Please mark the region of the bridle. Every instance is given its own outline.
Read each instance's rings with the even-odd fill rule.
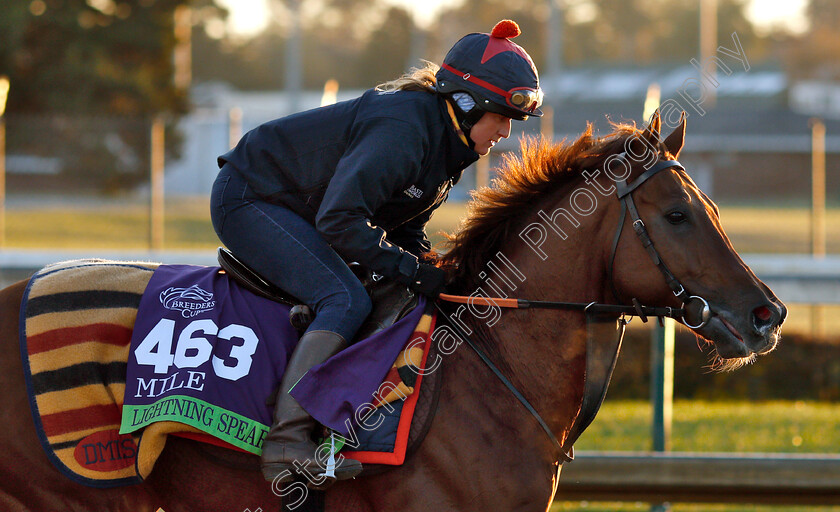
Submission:
[[[708,302],[702,297],[688,294],[683,286],[670,270],[659,255],[647,231],[645,224],[641,219],[632,196],[632,192],[642,185],[650,178],[662,170],[675,168],[685,171],[685,167],[676,160],[660,160],[638,177],[632,184],[628,185],[625,179],[616,182],[616,195],[621,205],[621,212],[613,243],[607,272],[612,292],[616,299],[621,303],[621,298],[615,286],[613,275],[614,262],[625,219],[629,211],[634,231],[651,258],[664,277],[675,296],[682,301],[682,316],[678,319],[691,329],[699,329],[706,325],[711,316],[711,312]],[[685,317],[685,305],[692,300],[700,300],[703,304],[700,323],[696,325],[689,324]]]
[[[686,169],[676,160],[659,160],[628,185],[626,179],[616,181],[616,195],[621,204],[621,212],[613,243],[607,272],[612,292],[617,300],[621,301],[613,279],[613,267],[618,246],[628,211],[632,222],[632,226],[636,234],[676,297],[682,301],[682,308],[642,306],[636,298],[632,299],[632,306],[617,304],[585,303],[463,296],[440,294],[439,299],[447,302],[519,309],[553,309],[580,310],[585,314],[587,322],[587,348],[584,390],[581,408],[570,429],[564,443],[560,442],[536,410],[513,384],[471,339],[457,322],[448,322],[458,335],[477,353],[480,358],[535,418],[559,452],[558,465],[574,459],[573,444],[594,419],[605,397],[618,356],[627,323],[625,316],[638,316],[645,323],[648,317],[672,318],[680,321],[693,330],[701,328],[712,318],[708,301],[699,296],[689,294],[660,257],[637,210],[632,193],[654,175],[666,169]],[[701,321],[696,325],[690,325],[685,318],[687,304],[694,299],[702,302]],[[613,330],[614,341],[610,344],[598,342],[599,336]],[[445,318],[446,314],[438,300],[436,307]],[[618,158],[626,158],[626,153],[622,153]]]

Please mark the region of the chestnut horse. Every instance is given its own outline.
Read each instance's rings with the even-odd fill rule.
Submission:
[[[507,159],[493,187],[476,192],[464,225],[450,240],[450,250],[437,263],[452,271],[453,291],[466,295],[521,298],[530,300],[632,305],[672,309],[700,337],[713,344],[718,358],[732,368],[774,349],[787,310],[736,253],[720,226],[717,207],[701,192],[676,160],[684,143],[685,119],[663,142],[659,136],[660,121],[657,113],[646,130],[618,124],[605,138],[594,138],[591,126],[573,143],[524,142],[522,156]],[[554,499],[561,458],[555,440],[565,444],[583,402],[587,350],[586,315],[582,310],[497,308],[476,303],[447,307],[446,323],[459,325],[539,414],[551,436],[471,348],[462,345],[441,355],[442,389],[436,414],[423,444],[398,468],[336,484],[325,495],[326,510],[351,512],[453,510],[545,511]],[[138,485],[102,490],[84,487],[63,477],[46,458],[33,427],[19,354],[18,319],[24,282],[0,291],[0,382],[3,423],[0,427],[0,508],[4,511],[154,512],[160,507],[167,512],[231,512],[281,510],[281,497],[261,478],[256,457],[177,438],[170,440],[148,479]]]

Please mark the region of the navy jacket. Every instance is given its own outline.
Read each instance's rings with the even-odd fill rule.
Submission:
[[[456,132],[443,99],[438,95],[417,91],[380,92],[370,89],[358,98],[270,121],[247,133],[233,150],[219,157],[219,166],[230,163],[241,173],[256,193],[268,201],[284,205],[314,225],[328,243],[347,261],[356,261],[383,275],[406,283],[413,277],[418,265],[416,256],[431,249],[424,229],[433,211],[443,203],[464,169],[479,157],[463,142]]]

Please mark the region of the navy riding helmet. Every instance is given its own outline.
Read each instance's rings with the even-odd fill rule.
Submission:
[[[521,34],[519,26],[512,20],[501,20],[490,33],[472,33],[463,37],[449,50],[437,74],[437,90],[443,94],[449,95],[459,92],[469,93],[476,105],[467,111],[462,110],[459,121],[464,129],[468,130],[481,118],[485,111],[494,112],[518,120],[524,120],[531,116],[541,117],[544,113],[539,109],[543,99],[543,93],[540,87],[538,73],[533,61],[524,49],[509,39]]]

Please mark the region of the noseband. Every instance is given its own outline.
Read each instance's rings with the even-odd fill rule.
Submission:
[[[656,250],[636,207],[631,193],[660,171],[673,168],[686,170],[677,160],[663,160],[655,163],[628,186],[626,180],[616,181],[616,195],[621,205],[621,212],[613,244],[607,271],[612,291],[618,302],[622,302],[613,280],[613,269],[616,253],[628,211],[632,222],[633,229],[676,297],[682,301],[682,308],[642,306],[636,298],[632,299],[633,306],[610,304],[545,301],[533,301],[522,299],[511,299],[470,297],[441,294],[439,299],[451,302],[520,309],[532,308],[581,310],[585,313],[587,322],[587,354],[583,398],[580,410],[562,445],[536,410],[513,384],[469,337],[457,322],[448,322],[458,335],[477,353],[480,358],[534,417],[560,454],[557,465],[574,459],[573,444],[594,419],[605,397],[618,356],[626,325],[625,315],[638,316],[645,322],[648,316],[673,318],[679,320],[691,329],[698,329],[706,325],[711,317],[710,305],[704,298],[689,294],[663,261]],[[693,300],[702,301],[701,322],[695,326],[686,321],[686,305]],[[614,336],[614,343],[607,345],[598,341],[601,334]],[[439,303],[435,306],[445,317],[446,313]]]

